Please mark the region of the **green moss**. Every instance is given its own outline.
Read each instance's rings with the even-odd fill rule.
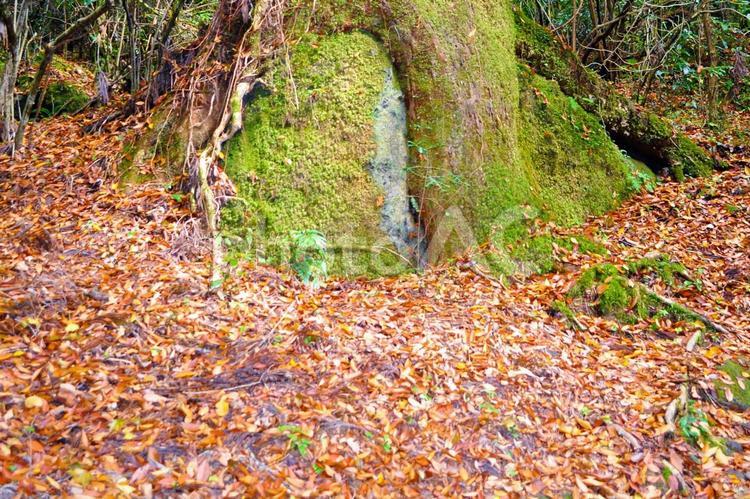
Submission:
[[[90,97],[76,86],[65,82],[58,81],[49,84],[44,92],[44,98],[40,110],[39,116],[43,118],[72,113],[79,111],[90,102]]]
[[[80,83],[83,74],[87,80],[92,77],[88,69],[74,62],[55,55],[49,68],[47,78],[48,84],[41,89],[38,97],[43,99],[39,108],[39,117],[44,118],[78,112],[89,103],[91,98],[83,89]],[[31,87],[34,77],[34,70],[29,70],[18,75],[16,87],[21,96],[24,101]],[[35,64],[41,62],[41,57],[37,57]],[[2,68],[0,68],[0,74],[2,74]]]
[[[553,42],[551,35],[535,25],[517,27],[508,0],[397,0],[353,2],[341,0],[293,0],[289,6],[298,9],[287,19],[286,34],[293,42],[271,66],[265,79],[271,93],[257,96],[245,111],[245,128],[228,148],[226,171],[239,190],[238,198],[222,211],[222,227],[227,239],[238,252],[263,250],[269,262],[283,262],[290,230],[319,229],[331,239],[343,234],[350,236],[344,243],[332,242],[331,246],[372,247],[373,241],[382,241],[377,206],[382,196],[362,166],[374,153],[372,113],[382,86],[382,69],[393,61],[408,104],[410,152],[409,189],[420,209],[421,222],[429,239],[460,213],[462,230],[453,230],[431,254],[449,257],[476,243],[491,242],[498,248],[516,242],[516,258],[539,261],[544,272],[553,266],[550,242],[542,240],[524,244],[530,219],[538,217],[564,225],[580,223],[588,216],[609,210],[628,194],[628,162],[609,138],[582,93],[570,98],[563,93],[570,85],[569,59],[561,55],[547,80],[516,63],[516,36],[531,31],[539,50]],[[489,258],[491,268],[504,271],[514,268],[512,255]],[[361,267],[370,257],[367,251],[356,251],[355,266]],[[388,248],[380,254],[393,256]]]
[[[547,235],[532,238],[525,241],[515,247],[512,253],[513,258],[532,268],[536,272],[544,274],[554,271],[554,248],[553,244],[554,240],[552,236]]]
[[[576,283],[570,290],[569,295],[573,298],[583,297],[584,295],[598,284],[610,278],[621,275],[619,269],[615,266],[611,264],[600,264],[594,266],[587,270],[581,275]]]
[[[746,359],[740,362],[728,361],[720,367],[720,370],[726,374],[732,379],[731,383],[727,383],[720,381],[715,382],[716,391],[720,397],[726,400],[726,390],[730,390],[733,396],[733,401],[741,405],[746,408],[750,408],[750,367]]]
[[[579,236],[556,238],[555,242],[560,246],[570,251],[575,249],[582,254],[589,254],[606,255],[608,252],[605,246],[586,237],[578,235]]]
[[[556,82],[549,81],[522,68],[519,72],[522,90],[521,99],[522,125],[520,129],[522,161],[527,165],[528,178],[532,186],[532,198],[544,217],[553,220],[562,225],[580,224],[588,215],[603,213],[612,209],[628,194],[628,174],[630,169],[626,159],[618,148],[612,143],[598,119],[588,113],[574,99],[564,95]]]
[[[125,184],[138,184],[151,181],[157,178],[166,181],[172,181],[179,178],[183,173],[186,143],[184,129],[180,128],[180,121],[174,119],[177,112],[171,106],[171,102],[167,101],[152,114],[149,121],[149,126],[127,143],[123,145],[121,160],[118,166],[118,172],[121,182]]]
[[[676,286],[676,277],[682,275],[686,274],[687,270],[681,263],[672,261],[667,255],[660,255],[657,257],[649,257],[640,259],[630,263],[626,266],[628,272],[632,275],[642,275],[647,274],[654,275],[661,279],[664,283],[671,287]]]
[[[716,165],[708,158],[703,150],[693,142],[686,137],[681,135],[674,138],[675,146],[672,150],[675,162],[680,165],[680,170],[684,176],[697,177],[701,177],[710,175]]]
[[[401,1],[395,16],[403,28],[414,35],[414,47],[408,47],[414,55],[403,75],[409,83],[414,104],[414,115],[410,125],[414,170],[411,180],[412,192],[423,192],[423,219],[429,235],[434,233],[448,208],[457,207],[469,223],[478,242],[486,241],[496,233],[508,229],[506,218],[510,211],[527,204],[532,192],[523,166],[517,158],[517,127],[518,87],[514,54],[514,31],[507,2],[474,1],[420,0],[416,2]],[[467,241],[448,241],[446,245],[460,250],[466,247]],[[441,182],[434,179],[459,179],[455,182]]]
[[[633,286],[617,267],[611,264],[599,264],[585,271],[569,292],[569,296],[579,303],[589,301],[595,304],[595,311],[600,315],[613,317],[623,323],[632,323],[639,319],[647,318],[653,315],[651,300],[642,294],[638,288]]]
[[[561,300],[554,301],[552,306],[552,310],[560,314],[566,318],[570,324],[576,327],[580,326],[575,313],[568,305],[568,304]]]
[[[584,237],[557,237],[548,234],[529,238],[522,237],[514,244],[510,256],[525,269],[543,274],[552,272],[555,268],[555,246],[572,251],[576,249],[582,253],[593,254],[605,254],[606,250],[603,246]]]
[[[380,210],[383,194],[370,177],[365,165],[375,154],[373,131],[373,112],[378,104],[390,62],[383,49],[372,37],[360,32],[323,37],[309,36],[296,46],[288,64],[275,65],[267,79],[271,88],[265,94],[257,95],[245,115],[244,130],[229,145],[225,171],[237,186],[239,198],[222,211],[222,229],[237,251],[262,251],[267,261],[278,264],[287,261],[291,232],[299,230],[315,229],[324,233],[329,241],[332,273],[347,275],[378,274],[404,271],[407,266],[380,229]]]
[[[618,276],[608,281],[605,288],[599,297],[599,311],[604,315],[612,315],[617,316],[621,315],[630,308],[633,301],[634,293],[626,278]]]
[[[565,94],[575,98],[589,112],[601,118],[610,134],[626,148],[632,147],[645,157],[650,156],[655,163],[666,163],[675,178],[682,180],[686,176],[701,176],[709,174],[715,166],[711,158],[684,135],[675,132],[668,123],[655,114],[637,108],[589,69],[580,64],[575,53],[555,41],[551,32],[537,24],[519,9],[515,9],[515,20],[518,32],[516,50],[519,57],[531,66],[541,75],[558,83]],[[638,141],[631,140],[637,136]]]
[[[644,270],[659,276],[666,282],[674,282],[674,278],[684,267],[667,259],[656,258],[639,260],[626,265],[624,269],[611,264],[599,264],[585,271],[567,294],[579,306],[586,307],[590,304],[595,304],[594,311],[603,316],[611,316],[624,323],[633,323],[639,319],[669,318],[675,321],[682,321],[698,323],[702,322],[695,312],[679,304],[666,304],[647,287],[627,277],[642,276]]]

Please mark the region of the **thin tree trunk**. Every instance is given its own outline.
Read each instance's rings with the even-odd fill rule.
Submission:
[[[0,21],[5,25],[9,56],[3,71],[2,80],[0,84],[0,115],[2,119],[2,131],[0,138],[4,144],[10,143],[13,135],[13,129],[15,125],[15,87],[21,58],[26,40],[27,31],[26,26],[30,0],[21,0],[20,4],[16,1],[13,11],[13,15],[11,16],[5,3],[0,4]]]
[[[718,78],[714,71],[718,63],[716,51],[715,40],[713,33],[711,16],[707,9],[702,14],[702,21],[704,34],[706,41],[706,55],[708,67],[706,103],[708,121],[712,122],[716,120],[718,112]]]
[[[78,20],[74,25],[67,29],[46,46],[44,50],[44,56],[36,73],[29,92],[19,123],[15,138],[15,150],[20,149],[23,144],[25,127],[28,122],[39,92],[40,87],[47,70],[50,65],[57,50],[61,47],[68,41],[81,31],[88,29],[91,25],[111,8],[111,4],[110,0],[106,0],[103,4],[86,16]]]
[[[579,14],[576,0],[573,0],[573,14],[571,26],[571,47],[574,52],[577,52],[577,33],[578,25],[577,27],[578,14]]]
[[[160,67],[165,49],[168,40],[176,24],[177,19],[184,5],[185,0],[173,0],[173,2],[170,10],[170,14],[167,22],[159,36],[158,41],[156,67]]]

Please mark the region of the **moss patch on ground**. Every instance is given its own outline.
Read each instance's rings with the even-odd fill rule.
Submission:
[[[557,247],[570,251],[577,251],[584,254],[606,254],[606,248],[598,243],[582,236],[572,237],[560,237],[547,234],[528,238],[522,238],[512,246],[511,257],[522,269],[535,273],[545,274],[554,271],[556,267],[555,253]]]
[[[659,279],[669,287],[678,286],[678,276],[684,280],[685,267],[678,262],[671,261],[667,255],[640,259],[619,267],[608,263],[596,265],[584,271],[568,293],[573,305],[583,310],[592,310],[599,315],[613,317],[620,322],[629,324],[640,320],[668,318],[675,321],[699,321],[698,316],[692,311],[678,304],[665,303],[647,286],[642,284],[639,279]]]
[[[678,277],[686,278],[688,276],[686,267],[682,263],[673,261],[666,255],[660,255],[656,256],[646,257],[626,264],[626,270],[631,275],[644,277],[657,278],[663,281],[668,287],[676,287]]]
[[[750,408],[750,362],[746,359],[739,361],[728,361],[722,365],[719,369],[731,379],[731,383],[727,383],[723,381],[716,381],[715,386],[718,396],[727,401],[727,396],[726,391],[729,390],[732,395],[733,402],[737,403],[746,408]]]

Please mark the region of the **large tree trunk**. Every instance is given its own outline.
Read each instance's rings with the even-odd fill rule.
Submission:
[[[367,0],[343,5],[336,0],[267,0],[254,3],[224,0],[207,32],[187,51],[174,55],[184,61],[178,65],[167,60],[155,97],[157,122],[152,139],[144,135],[135,149],[169,156],[162,164],[182,165],[184,184],[202,209],[214,242],[214,282],[218,282],[221,254],[219,214],[228,201],[234,223],[253,231],[253,240],[284,238],[294,231],[316,228],[334,238],[353,234],[358,250],[385,236],[377,224],[389,196],[370,176],[379,150],[378,126],[369,122],[385,108],[383,78],[395,80],[406,115],[402,138],[408,159],[397,171],[408,174],[400,211],[415,211],[420,251],[431,242],[428,254],[440,260],[487,241],[500,247],[524,230],[527,218],[542,215],[565,225],[580,222],[588,215],[612,209],[631,192],[632,165],[611,140],[601,122],[621,146],[648,158],[660,158],[676,175],[708,173],[712,162],[702,151],[656,116],[639,114],[627,100],[616,95],[598,76],[586,70],[537,24],[519,29],[537,33],[536,45],[514,37],[517,31],[508,1],[485,0]],[[539,74],[518,65],[516,50]],[[172,136],[176,148],[162,144]]]
[[[587,111],[600,117],[610,135],[617,144],[656,170],[667,168],[676,179],[681,180],[686,176],[701,176],[709,174],[713,169],[723,165],[708,155],[685,136],[675,130],[673,126],[655,114],[638,108],[625,97],[617,93],[615,89],[581,64],[576,55],[558,44],[549,32],[521,14],[517,12],[518,37],[516,41],[517,55],[543,76],[557,81],[564,93],[576,99]]]

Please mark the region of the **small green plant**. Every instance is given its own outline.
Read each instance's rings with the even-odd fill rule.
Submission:
[[[638,192],[645,188],[648,193],[653,193],[656,187],[656,183],[653,177],[644,171],[633,168],[627,174],[628,184],[631,191]]]
[[[488,400],[484,400],[480,405],[480,409],[484,412],[490,415],[495,416],[499,414],[499,410],[489,401]]]
[[[383,437],[383,441],[382,446],[383,450],[388,453],[392,452],[392,443],[391,439],[389,435],[384,435]]]
[[[683,289],[686,289],[693,288],[699,292],[703,292],[704,286],[703,281],[699,279],[694,279],[696,280],[686,280],[683,284]]]
[[[672,470],[669,466],[665,466],[663,467],[662,468],[662,477],[665,483],[669,483],[669,480],[673,474]]]
[[[326,259],[327,243],[324,234],[316,230],[305,230],[292,232],[292,241],[291,264],[292,268],[306,285],[316,288],[322,284],[327,277],[327,263]]]
[[[285,433],[289,441],[290,448],[295,450],[303,459],[309,455],[309,449],[312,444],[311,440],[306,437],[304,431],[301,427],[294,425],[280,425],[277,429]]]
[[[744,209],[741,207],[736,205],[732,205],[730,204],[725,206],[725,208],[730,215],[734,215],[742,211]]]
[[[442,176],[428,176],[425,183],[425,187],[428,188],[434,187],[438,189],[438,190],[442,192],[447,188],[447,184]]]
[[[709,422],[707,416],[700,408],[695,408],[695,401],[689,400],[684,413],[677,423],[681,433],[687,442],[694,446],[698,446],[699,442],[711,445],[717,445],[715,437],[711,434]]]
[[[513,440],[517,440],[521,437],[521,433],[515,421],[511,420],[506,420],[504,424],[506,432]]]

